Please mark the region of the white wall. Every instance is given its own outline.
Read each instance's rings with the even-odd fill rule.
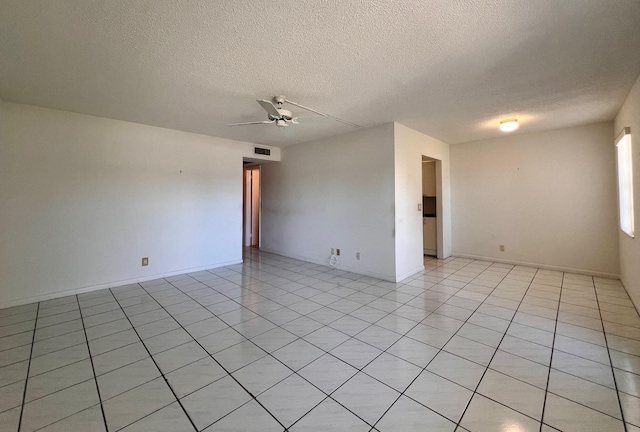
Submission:
[[[443,183],[438,183],[438,230],[442,237],[438,236],[438,257],[443,258],[450,256],[451,252],[450,160],[449,151],[449,145],[405,126],[395,123],[394,127],[395,223],[396,279],[401,280],[415,273],[423,268],[423,226],[422,213],[417,206],[422,203],[422,156],[438,159]]]
[[[282,152],[282,163],[262,165],[262,249],[317,263],[328,264],[331,248],[341,248],[339,268],[395,281],[394,232],[394,205],[393,124],[386,124],[378,127],[360,130],[327,139],[285,147]],[[361,261],[356,260],[356,252],[361,252]]]
[[[636,238],[632,239],[618,229],[619,237],[620,267],[621,279],[636,306],[640,308],[640,190],[640,78],[636,82],[621,109],[615,119],[612,137],[617,135],[625,127],[630,127],[633,150],[634,199],[635,209],[635,224]],[[610,136],[611,153],[614,154],[613,140]]]
[[[5,102],[2,108],[4,131],[0,151],[0,307],[166,275],[240,262],[242,258],[242,157],[252,156],[254,145],[137,124]],[[149,267],[141,267],[141,257],[149,257]],[[273,149],[271,160],[279,160],[279,149]]]
[[[617,275],[619,270],[616,204],[615,164],[612,143],[612,122],[601,123],[531,134],[507,136],[494,139],[451,146],[453,254],[557,267],[598,274]],[[505,245],[505,252],[499,252],[499,244]]]

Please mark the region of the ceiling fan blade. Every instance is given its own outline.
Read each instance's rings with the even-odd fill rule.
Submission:
[[[337,120],[333,117],[329,116],[319,116],[315,117],[300,117],[292,119],[292,123],[297,124],[328,124],[333,123]]]
[[[278,118],[282,117],[281,116],[274,104],[270,101],[264,100],[257,100],[257,101],[267,113],[271,116]]]
[[[287,127],[283,128],[280,129],[283,129],[283,135],[288,138],[290,138],[294,136],[294,128]]]
[[[262,121],[248,122],[236,123],[230,124],[226,124],[226,126],[241,126],[246,125],[265,124],[270,124],[274,122],[276,120],[268,120],[266,121]]]

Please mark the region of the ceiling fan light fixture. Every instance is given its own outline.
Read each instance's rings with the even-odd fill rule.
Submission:
[[[500,122],[499,129],[503,131],[504,132],[511,132],[515,130],[519,127],[518,120],[516,119],[508,119]]]

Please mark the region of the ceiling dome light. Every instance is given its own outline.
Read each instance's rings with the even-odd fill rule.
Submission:
[[[511,132],[517,129],[519,126],[517,119],[510,119],[502,121],[501,121],[499,126],[500,130],[501,130],[505,132]]]

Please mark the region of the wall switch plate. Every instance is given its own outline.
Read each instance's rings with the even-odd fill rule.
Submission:
[[[504,252],[505,251],[505,247],[504,245],[500,245],[499,248],[501,252]]]
[[[147,257],[143,257],[142,260],[142,266],[148,266],[149,262],[149,258]]]
[[[360,260],[360,252],[357,252],[356,255],[356,259],[359,260]]]
[[[340,249],[338,249],[340,248],[336,249],[336,255],[339,256],[340,256]]]
[[[422,204],[418,204],[418,205],[417,208],[418,206],[418,211],[422,211]]]

